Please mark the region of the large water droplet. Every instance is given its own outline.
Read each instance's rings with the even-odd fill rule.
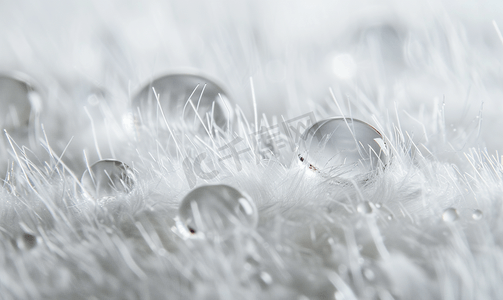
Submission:
[[[256,226],[258,219],[258,215],[256,207],[253,201],[248,196],[236,189],[227,185],[207,185],[196,188],[187,194],[182,201],[179,208],[179,217],[186,231],[195,234],[200,232],[207,236],[226,235],[239,227],[252,228]]]
[[[133,170],[123,162],[115,160],[100,160],[94,164],[87,170],[83,174],[81,180],[81,184],[92,197],[96,199],[104,197],[112,197],[122,193],[129,193],[133,188],[135,180]]]
[[[474,210],[472,214],[472,218],[475,220],[479,220],[482,219],[483,215],[483,212],[482,211],[477,209],[478,210]]]
[[[303,133],[299,147],[299,159],[304,163],[308,164],[309,168],[331,176],[336,176],[344,179],[348,179],[367,174],[381,165],[386,164],[388,160],[386,146],[380,133],[370,125],[362,121],[355,119],[336,117],[317,122],[311,127]]]
[[[228,121],[231,117],[231,108],[229,103],[227,94],[221,87],[211,80],[203,76],[190,74],[170,74],[156,79],[149,83],[137,93],[132,102],[132,108],[136,121],[153,128],[159,126],[164,127],[165,123],[162,113],[164,113],[166,120],[170,127],[188,129],[202,134],[206,134],[206,129],[209,129],[211,123],[225,130]],[[162,112],[159,109],[158,102],[154,93],[153,88],[159,97],[159,101]],[[193,107],[188,101],[190,97]],[[196,115],[194,108],[198,111]]]
[[[445,209],[442,215],[442,217],[443,221],[448,222],[452,222],[456,221],[459,217],[457,210],[451,207],[452,208],[449,208]]]

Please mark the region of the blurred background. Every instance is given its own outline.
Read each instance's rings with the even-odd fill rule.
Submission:
[[[70,135],[78,137],[81,129],[89,126],[89,119],[83,107],[90,109],[102,100],[128,103],[133,94],[158,75],[181,70],[197,70],[219,81],[249,118],[253,118],[251,77],[259,114],[293,116],[309,112],[341,114],[333,99],[334,95],[343,113],[369,120],[374,117],[384,123],[398,119],[418,142],[424,142],[434,130],[430,131],[432,115],[444,118],[446,132],[464,142],[454,147],[463,147],[465,142],[488,147],[490,151],[502,148],[503,140],[497,133],[503,125],[502,112],[503,46],[494,24],[503,25],[503,2],[499,1],[315,1],[244,1],[50,1],[0,2],[0,71],[20,71],[32,76],[43,92],[43,106],[42,121],[55,138],[62,136],[61,143],[67,143]],[[62,129],[61,122],[69,123]]]

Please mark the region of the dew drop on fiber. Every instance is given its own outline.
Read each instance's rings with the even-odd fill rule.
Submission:
[[[252,228],[257,225],[258,217],[257,209],[252,199],[240,191],[228,185],[206,185],[195,188],[184,197],[179,207],[179,218],[186,230],[194,235],[201,232],[206,236],[223,236],[233,232],[236,228]]]
[[[481,220],[483,216],[483,212],[482,211],[477,209],[478,210],[474,210],[472,214],[472,219],[477,220]]]
[[[448,208],[443,211],[442,218],[444,222],[452,222],[456,221],[459,217],[457,210],[453,208]]]

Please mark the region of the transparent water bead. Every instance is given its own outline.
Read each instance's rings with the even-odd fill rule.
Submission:
[[[34,87],[29,83],[29,79],[24,74],[13,74],[15,75],[0,74],[0,129],[5,129],[9,130],[20,127],[27,126],[30,120],[32,108],[33,95],[36,93]]]
[[[482,211],[477,209],[478,210],[474,210],[472,214],[472,219],[477,220],[481,220],[483,216],[483,212]]]
[[[336,117],[317,122],[303,133],[301,137],[298,153],[300,161],[308,165],[310,169],[326,174],[344,179],[349,179],[366,174],[386,164],[388,160],[387,149],[381,134],[372,126],[360,120],[340,117]]]
[[[159,95],[159,102],[165,117],[170,127],[180,128],[181,127],[190,129],[203,134],[208,130],[211,122],[223,129],[227,127],[227,122],[231,117],[231,107],[228,101],[227,93],[217,84],[213,81],[203,76],[192,74],[170,74],[158,78],[145,85],[145,87],[139,91],[133,99],[132,104],[133,113],[137,122],[140,122],[148,126],[165,126],[164,118],[159,109],[159,105],[153,90]],[[193,107],[188,101],[190,97]],[[198,111],[196,116],[194,108]],[[201,120],[205,123],[203,127]]]
[[[202,233],[207,236],[213,236],[218,235],[223,236],[228,234],[240,227],[248,228],[252,228],[256,226],[258,221],[258,216],[257,209],[252,199],[245,194],[230,186],[226,185],[206,185],[194,189],[185,196],[179,207],[179,217],[181,222],[187,231],[193,234]]]
[[[456,221],[459,217],[458,213],[456,209],[451,207],[452,208],[448,208],[443,211],[442,218],[444,222],[452,222]]]
[[[135,179],[133,170],[127,165],[121,161],[109,159],[110,160],[101,160],[95,163],[84,172],[81,179],[81,183],[85,190],[95,199],[106,197],[112,197],[121,194],[129,193],[134,188]]]

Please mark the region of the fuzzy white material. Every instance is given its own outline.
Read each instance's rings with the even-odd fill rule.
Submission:
[[[502,156],[503,100],[503,7],[500,1],[244,1],[3,1],[0,5],[0,72],[26,72],[40,93],[33,101],[33,113],[26,135],[8,131],[0,144],[1,170],[7,176],[0,189],[0,299],[476,299],[501,299],[503,292]],[[365,181],[342,184],[310,169],[298,161],[296,136],[288,136],[281,125],[298,117],[317,120],[340,115],[359,118],[381,131],[392,159],[386,167]],[[170,131],[162,121],[157,129],[140,127],[131,114],[131,98],[147,83],[162,74],[187,71],[209,75],[228,92],[233,116],[229,131],[208,130],[210,134],[195,134],[187,128]],[[258,208],[257,228],[235,228],[225,235],[201,236],[183,232],[178,215],[179,204],[192,188],[206,184],[228,184],[248,195]],[[115,158],[133,168],[135,184],[131,192],[96,199],[81,190],[80,179],[87,167],[101,158]],[[276,140],[258,143],[272,151],[253,152],[255,134],[264,128]],[[215,177],[192,173],[196,157],[204,152],[203,172],[217,171]],[[232,154],[226,144],[235,142],[240,156],[222,159]]]

